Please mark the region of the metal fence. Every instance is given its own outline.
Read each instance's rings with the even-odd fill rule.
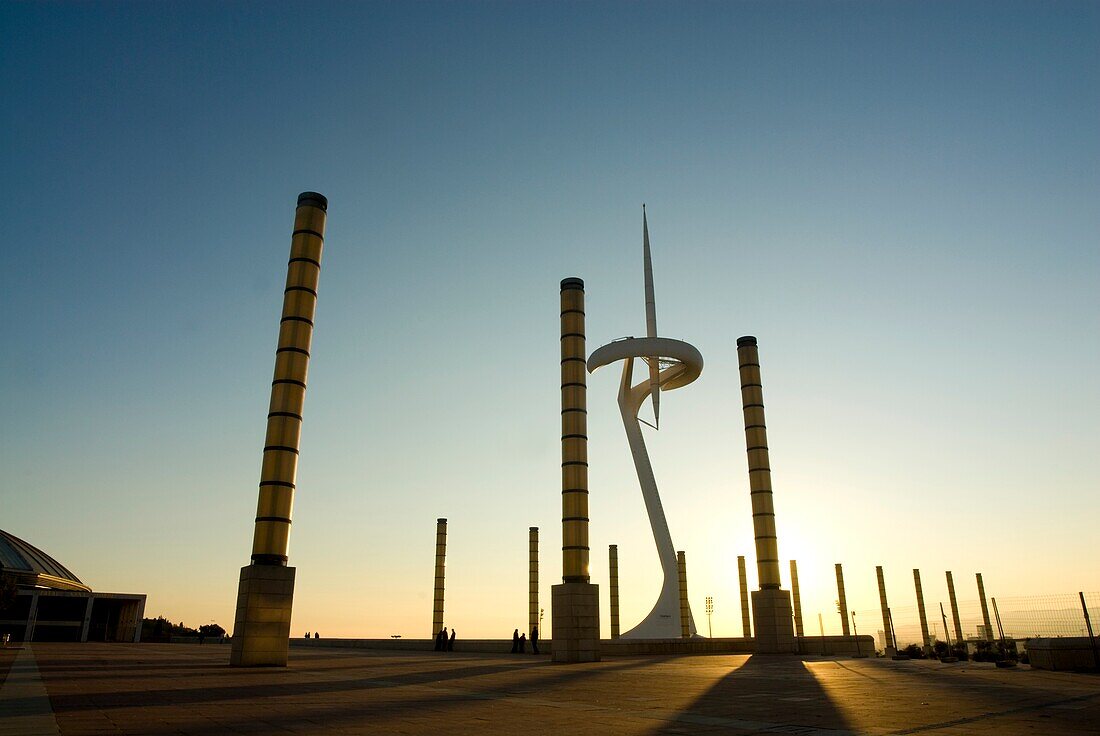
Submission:
[[[995,597],[1005,638],[1020,640],[1035,637],[1066,637],[1089,636],[1079,593],[1066,593],[1049,595],[1029,596]],[[905,606],[890,606],[898,648],[903,648],[909,644],[921,644],[922,636],[917,605]],[[986,639],[981,605],[978,599],[958,600],[959,618],[964,638],[971,641]],[[874,634],[879,650],[885,647],[879,633],[883,626],[881,611],[876,608],[855,611],[861,634]],[[946,641],[943,619],[940,613],[940,601],[926,597],[926,609],[929,632],[934,641]],[[1100,635],[1100,592],[1084,592],[1084,598],[1095,634]],[[948,633],[951,641],[957,639],[949,600],[941,603],[947,619]],[[993,604],[991,600],[987,602],[992,629],[992,639],[999,639],[1000,635]]]

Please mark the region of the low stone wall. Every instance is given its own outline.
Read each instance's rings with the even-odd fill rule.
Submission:
[[[755,650],[753,639],[737,638],[711,638],[698,637],[687,639],[678,638],[649,640],[627,639],[600,640],[600,656],[665,655],[689,655],[712,654],[751,653]]]
[[[1031,667],[1039,669],[1062,671],[1094,671],[1098,669],[1097,654],[1088,637],[1061,637],[1057,638],[1030,638],[1025,645]]]
[[[810,636],[798,638],[800,654],[813,654],[829,656],[835,656],[854,655],[858,654],[871,656],[875,656],[875,644],[874,639],[871,635],[850,636],[835,635],[831,636]]]
[[[688,639],[641,640],[629,639],[600,640],[600,657],[660,655],[750,654],[754,652],[755,646],[752,638],[710,638],[699,637]],[[433,651],[435,641],[427,639],[349,639],[333,638],[309,639],[299,638],[290,640],[291,647],[348,648],[394,651]],[[848,655],[857,653],[856,637],[827,636],[823,637],[803,637],[798,640],[803,654]],[[512,643],[511,639],[499,640],[459,639],[455,643],[455,652],[506,654],[511,652]],[[858,651],[863,654],[874,655],[874,642],[872,636],[860,636]],[[539,640],[540,654],[552,653],[552,640]],[[529,642],[526,651],[531,652]]]
[[[434,639],[359,639],[337,638],[296,638],[290,640],[290,646],[295,647],[334,648],[349,648],[394,651],[434,651]],[[488,653],[511,653],[512,640],[455,639],[455,652]],[[541,653],[550,653],[549,642],[539,642]],[[530,643],[526,650],[530,652]]]

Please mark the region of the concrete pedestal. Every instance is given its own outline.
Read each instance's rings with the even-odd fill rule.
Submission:
[[[271,565],[249,565],[241,569],[236,613],[231,645],[230,665],[235,666],[287,666],[295,572],[295,568]]]
[[[563,583],[552,587],[552,633],[553,637],[552,658],[554,662],[572,663],[600,661],[600,630],[598,585],[587,583]]]
[[[792,604],[789,592],[781,589],[766,589],[751,592],[754,632],[757,653],[797,653],[798,644],[794,634]]]

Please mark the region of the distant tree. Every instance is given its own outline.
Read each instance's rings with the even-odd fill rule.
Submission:
[[[0,611],[5,611],[14,604],[18,593],[15,577],[5,573],[0,573]]]
[[[912,659],[921,659],[925,658],[924,652],[921,646],[914,644],[908,644],[900,653],[908,656]]]
[[[220,637],[226,633],[226,629],[215,623],[202,625],[199,628],[199,633],[205,636],[214,637]]]
[[[198,636],[199,632],[195,629],[185,626],[182,622],[176,624],[163,617],[158,617],[154,619],[142,619],[142,640],[151,642],[162,641],[169,641],[172,636]]]

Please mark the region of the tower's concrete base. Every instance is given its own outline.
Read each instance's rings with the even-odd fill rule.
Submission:
[[[231,650],[230,665],[235,666],[287,666],[295,572],[294,567],[250,565],[242,568],[241,572]]]
[[[792,606],[790,592],[779,589],[764,589],[751,592],[755,641],[755,652],[760,653],[798,653],[798,643],[794,635]]]
[[[598,585],[587,583],[563,583],[552,587],[552,633],[553,637],[552,658],[554,662],[572,663],[600,661],[600,630]]]

